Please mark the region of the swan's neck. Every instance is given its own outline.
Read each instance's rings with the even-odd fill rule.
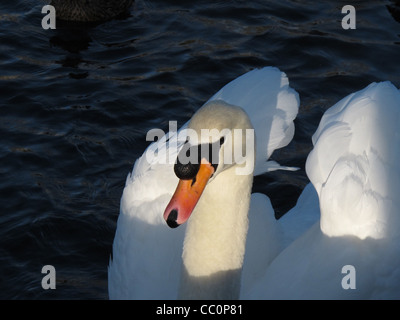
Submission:
[[[236,175],[235,165],[219,174],[206,188],[188,222],[184,243],[183,254],[183,268],[180,289],[180,298],[185,299],[239,299],[242,264],[245,251],[245,245],[248,226],[248,215],[253,175]]]

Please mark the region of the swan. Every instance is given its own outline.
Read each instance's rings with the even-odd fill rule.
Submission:
[[[271,263],[244,299],[400,299],[400,293],[400,149],[400,92],[391,82],[371,83],[365,88],[344,98],[325,112],[312,139],[314,146],[306,161],[306,171],[311,183],[293,210],[295,214],[311,211],[320,211],[320,219],[302,235],[292,241]],[[284,221],[299,221],[301,215],[295,216],[290,212],[281,219],[282,227],[293,228]]]
[[[141,157],[136,160],[133,171],[128,176],[121,200],[119,217],[108,270],[109,284],[109,298],[114,299],[238,299],[242,291],[247,293],[281,249],[280,239],[281,233],[274,217],[274,213],[268,198],[260,194],[251,195],[253,176],[277,169],[295,170],[295,168],[283,167],[273,161],[267,161],[274,150],[287,145],[295,134],[293,121],[298,112],[299,100],[297,92],[290,87],[287,76],[277,68],[267,67],[253,70],[230,82],[205,103],[178,132],[170,132],[156,143],[151,144]],[[159,161],[167,156],[173,161]],[[199,161],[185,161],[185,156]],[[208,134],[201,135],[205,128]],[[204,154],[202,149],[210,151]]]
[[[58,19],[69,21],[77,21],[86,22],[103,21],[111,19],[129,10],[134,1],[135,0],[120,0],[116,1],[106,0],[88,0],[84,1],[80,0],[52,0],[51,3],[56,9],[56,15]]]

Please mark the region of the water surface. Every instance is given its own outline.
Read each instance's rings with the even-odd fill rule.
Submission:
[[[278,217],[289,210],[308,181],[304,168],[306,158],[312,147],[311,138],[324,111],[349,93],[362,89],[371,82],[388,80],[400,87],[399,51],[400,47],[400,6],[398,1],[351,1],[356,9],[356,30],[343,30],[341,9],[348,1],[326,1],[322,2],[293,0],[269,1],[196,1],[196,5],[185,1],[161,0],[137,0],[128,15],[102,24],[92,25],[57,23],[57,30],[43,30],[41,25],[43,1],[5,0],[0,5],[0,182],[0,236],[0,299],[107,299],[107,268],[119,210],[119,202],[127,175],[148,144],[145,139],[147,131],[153,128],[168,129],[168,121],[175,120],[184,124],[200,106],[226,83],[251,69],[266,66],[276,66],[288,74],[291,86],[299,92],[301,101],[294,139],[289,146],[274,153],[272,158],[285,165],[301,167],[297,172],[275,172],[256,178],[254,191],[263,192],[270,197]],[[43,290],[41,268],[48,264],[54,265],[57,272],[57,290]]]

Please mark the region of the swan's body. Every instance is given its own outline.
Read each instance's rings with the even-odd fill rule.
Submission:
[[[318,194],[322,219],[287,247],[268,267],[264,275],[246,298],[257,299],[400,299],[400,144],[400,92],[389,82],[370,84],[370,86],[343,99],[325,113],[317,131],[313,137],[314,148],[307,159],[306,171]],[[300,200],[298,205],[301,211],[315,210],[315,206]],[[308,189],[308,195],[315,199],[312,190]],[[347,288],[351,283],[355,288]]]
[[[52,0],[51,3],[55,8],[57,18],[68,21],[77,21],[86,22],[103,21],[111,19],[125,12],[130,8],[134,1],[135,0],[116,0],[118,1],[106,0]]]
[[[113,250],[113,258],[109,268],[109,298],[163,299],[190,298],[238,298],[242,281],[242,291],[248,291],[262,272],[279,251],[279,232],[273,217],[273,211],[267,198],[261,195],[250,196],[253,174],[237,175],[237,169],[244,167],[237,163],[229,164],[220,161],[204,190],[188,222],[185,236],[185,225],[171,231],[163,220],[162,215],[178,183],[173,164],[161,164],[154,161],[149,163],[144,154],[135,164],[132,174],[128,176],[121,202],[121,208]],[[276,163],[266,161],[275,149],[285,146],[292,139],[294,131],[293,121],[297,113],[299,103],[297,93],[289,87],[287,77],[277,69],[265,68],[252,71],[231,82],[217,93],[191,120],[188,127],[196,132],[202,129],[244,129],[255,128],[257,155],[252,148],[247,155],[255,166],[254,173],[258,174],[281,167]],[[158,149],[158,155],[170,153],[165,142],[149,146],[148,152]],[[176,134],[169,137],[170,141],[174,139],[181,149],[187,135]],[[173,208],[165,216],[171,227],[179,222],[179,215],[169,214]],[[269,250],[259,251],[261,243],[271,241]],[[246,243],[246,236],[248,228],[248,211],[250,222],[250,231],[252,235]],[[202,143],[213,143],[222,137],[218,135]],[[226,136],[221,150],[233,142]],[[173,153],[174,162],[178,153]],[[233,139],[236,144],[239,139]]]
[[[306,169],[312,184],[305,188],[296,206],[276,224],[268,198],[260,194],[250,195],[252,175],[237,176],[234,172],[237,166],[218,165],[214,171],[208,163],[212,175],[187,224],[173,230],[167,228],[161,214],[167,206],[165,216],[170,226],[176,226],[181,221],[178,214],[170,214],[175,205],[170,199],[178,181],[171,165],[148,163],[143,157],[137,160],[133,173],[128,177],[121,203],[121,210],[114,246],[114,258],[109,267],[109,290],[111,298],[163,299],[188,298],[209,298],[282,299],[352,299],[400,298],[400,157],[400,93],[394,86],[387,82],[370,86],[343,99],[325,113],[313,138],[314,148],[307,160]],[[195,123],[206,123],[213,110],[227,107],[226,102],[240,106],[246,111],[258,138],[262,128],[262,113],[257,108],[251,110],[260,95],[266,99],[263,86],[257,87],[253,84],[266,83],[260,79],[275,79],[273,83],[280,83],[272,96],[277,97],[276,107],[268,109],[273,115],[269,124],[271,134],[267,143],[258,139],[255,172],[259,173],[279,166],[265,161],[275,147],[282,147],[290,140],[293,133],[292,122],[296,111],[295,94],[287,86],[287,79],[275,69],[263,69],[248,73],[229,84],[216,94],[202,110],[206,110],[206,117],[196,114],[187,127],[197,130],[202,127]],[[286,110],[286,116],[279,117],[281,102],[280,95],[292,102]],[[226,120],[205,126],[220,129],[226,125],[234,127],[235,121]],[[158,152],[162,154],[168,151],[166,145],[158,144]],[[186,134],[177,138],[180,149],[185,142]],[[239,88],[255,89],[246,96]],[[201,143],[217,142],[220,136],[215,136],[210,140]],[[273,120],[281,123],[274,130]],[[235,115],[232,119],[247,118]],[[270,149],[272,141],[279,141]],[[149,149],[156,150],[154,143]],[[249,227],[247,242],[244,241]]]

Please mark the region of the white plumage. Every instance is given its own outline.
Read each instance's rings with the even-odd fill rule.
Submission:
[[[313,138],[314,148],[307,159],[306,170],[311,182],[304,190],[296,206],[276,223],[268,197],[260,194],[252,195],[249,216],[249,229],[243,267],[240,299],[396,299],[400,298],[400,103],[400,92],[390,82],[376,83],[341,100],[325,113]],[[147,162],[144,155],[136,161],[133,172],[128,176],[121,202],[121,208],[109,271],[109,298],[152,299],[177,299],[185,225],[173,230],[166,227],[162,214],[177,184],[172,165]],[[220,100],[242,107],[248,114],[257,134],[255,175],[280,168],[278,164],[266,161],[275,149],[285,146],[292,139],[294,130],[293,120],[296,116],[299,102],[297,93],[289,87],[287,77],[274,67],[251,71],[231,82],[209,100]],[[170,152],[166,140],[150,145],[148,149],[161,155]],[[354,271],[352,280],[354,288],[345,289],[349,268]],[[179,147],[184,143],[185,134],[167,136],[176,140]]]
[[[400,154],[400,93],[390,82],[372,84],[363,90],[352,94],[338,102],[325,113],[313,138],[314,148],[307,158],[306,171],[319,196],[321,220],[285,249],[270,265],[261,279],[246,298],[255,299],[394,299],[400,298]],[[315,205],[309,203],[305,206],[303,200],[314,196],[312,189],[307,189],[307,195],[298,201],[297,217],[289,215],[286,219],[301,219],[302,215],[315,211]],[[342,285],[342,281],[353,281],[355,288],[346,289]],[[345,277],[350,275],[345,266],[354,266],[353,280]]]
[[[109,267],[109,296],[113,299],[176,299],[177,295],[181,270],[181,259],[185,225],[173,230],[169,229],[163,219],[163,212],[174,191],[178,181],[174,173],[172,164],[161,164],[156,161],[147,161],[145,154],[136,161],[132,174],[128,175],[121,201],[120,213],[113,248],[113,257]],[[256,174],[281,168],[278,164],[267,160],[274,150],[288,144],[294,135],[293,121],[297,114],[299,103],[298,94],[290,88],[286,75],[274,67],[251,71],[234,80],[223,88],[209,100],[220,100],[243,108],[248,114],[255,129],[257,154],[255,170]],[[268,204],[269,199],[259,194],[258,199],[251,203],[252,209],[249,215],[250,223],[249,231],[252,235],[254,246],[259,246],[261,239],[272,240],[267,238],[277,233],[273,218],[273,211],[270,205],[264,208],[265,215],[260,214],[258,204],[263,202]],[[277,243],[271,243],[271,249],[260,252],[248,249],[253,244],[251,239],[247,245],[243,278],[253,282],[253,274],[260,274],[260,265],[263,269],[278,252]],[[170,135],[159,143],[154,143],[148,147],[152,154],[157,150],[160,157],[170,153],[166,141],[172,140],[180,147],[187,137],[180,133]],[[259,258],[264,264],[245,263]],[[259,223],[251,223],[254,212]],[[177,153],[172,151],[171,155],[174,162]],[[264,230],[260,230],[261,225],[265,226]],[[256,227],[259,231],[251,231]]]

